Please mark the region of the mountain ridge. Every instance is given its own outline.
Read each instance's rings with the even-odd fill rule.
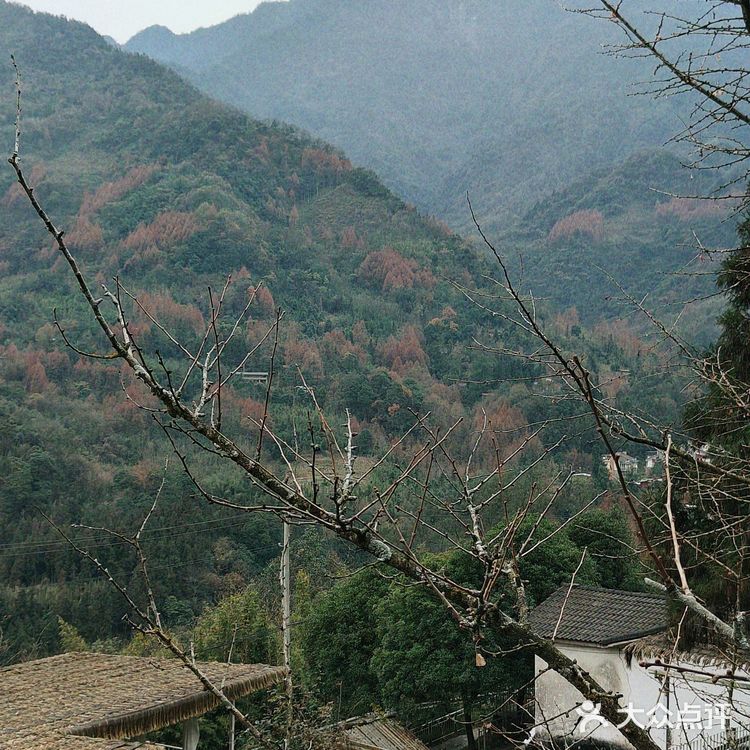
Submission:
[[[332,0],[293,0],[287,3],[263,3],[250,13],[218,25],[176,37],[162,48],[138,34],[125,45],[131,51],[147,54],[180,70],[204,90],[261,118],[289,121],[343,148],[354,162],[374,169],[388,185],[412,202],[463,230],[472,228],[464,198],[467,189],[473,194],[481,220],[496,221],[517,215],[549,189],[560,187],[580,169],[611,165],[641,148],[656,147],[668,139],[677,120],[672,101],[643,103],[627,96],[626,82],[650,75],[645,65],[597,54],[613,37],[608,26],[561,10],[555,3],[492,3],[487,0],[411,0],[397,5],[381,0],[364,5]]]
[[[274,363],[270,338],[246,365],[254,372],[275,371],[271,418],[273,430],[286,437],[304,434],[313,412],[297,375],[301,370],[337,430],[349,409],[356,430],[359,461],[365,462],[396,445],[406,458],[419,443],[397,442],[424,413],[459,445],[470,445],[486,415],[504,428],[494,436],[505,451],[549,417],[550,398],[539,367],[525,359],[497,354],[525,349],[519,328],[469,302],[454,286],[494,296],[485,255],[387,189],[373,173],[356,166],[339,150],[290,125],[256,121],[232,106],[216,103],[159,63],[115,48],[88,27],[0,1],[0,51],[15,52],[24,81],[22,156],[25,171],[92,284],[121,282],[181,340],[200,340],[212,315],[207,289],[221,289],[228,274],[235,280],[224,301],[229,314],[239,314],[253,293],[257,302],[226,355],[237,364],[273,325],[279,307],[285,312]],[[123,530],[137,529],[160,484],[168,451],[153,418],[136,406],[150,397],[112,360],[94,363],[65,347],[54,317],[80,349],[99,353],[106,344],[45,231],[7,168],[0,171],[0,480],[0,628],[0,663],[47,654],[61,647],[55,625],[59,615],[91,642],[126,636],[117,594],[101,584],[40,516],[39,509],[62,527],[79,524]],[[189,622],[210,602],[249,584],[278,551],[278,522],[252,514],[240,519],[201,504],[190,481],[174,467],[161,496],[155,529],[196,513],[201,524],[154,537],[149,549],[166,623]],[[659,377],[661,351],[641,353],[628,323],[605,321],[591,328],[541,301],[536,310],[568,347],[581,353],[593,375],[616,380],[618,408],[646,407],[672,418],[682,397],[679,387]],[[222,389],[222,426],[255,456],[265,388],[245,378]],[[549,241],[563,258],[568,243],[581,251],[580,221],[551,241],[544,230],[567,218],[565,204],[596,199],[587,183],[532,220],[541,259]],[[548,446],[572,434],[553,471],[596,470],[590,437],[566,418],[551,422]],[[261,496],[239,475],[218,470],[211,454],[197,454],[189,460],[208,488],[235,503],[251,504]],[[182,353],[134,303],[127,310],[145,355],[157,353],[170,373],[180,372]],[[110,570],[130,582],[133,569],[126,550],[95,537]],[[0,129],[13,143],[15,99],[0,98]],[[267,440],[262,455],[283,476],[287,469]],[[15,91],[12,67],[0,68],[2,90]],[[557,408],[575,421],[574,404],[563,399]],[[567,504],[575,507],[577,489],[571,488]]]
[[[182,340],[195,341],[211,316],[207,289],[221,289],[230,273],[234,281],[224,302],[229,315],[238,315],[253,292],[258,300],[226,355],[239,363],[284,309],[273,397],[274,426],[286,435],[307,420],[308,402],[299,395],[298,366],[325,407],[338,411],[345,403],[357,420],[362,456],[380,449],[432,401],[447,416],[482,397],[478,388],[464,397],[448,377],[468,356],[460,344],[465,328],[477,325],[446,279],[470,272],[480,259],[461,239],[405,204],[368,171],[354,167],[341,152],[291,126],[258,122],[230,106],[213,102],[162,64],[116,49],[87,26],[0,1],[0,51],[14,52],[21,70],[23,90],[21,157],[24,170],[92,285],[112,282],[115,276]],[[128,530],[137,522],[160,482],[166,449],[153,419],[133,405],[149,396],[112,361],[93,363],[63,345],[54,317],[81,350],[99,352],[105,345],[69,273],[7,166],[0,173],[0,474],[0,629],[0,664],[57,650],[57,616],[77,626],[92,641],[125,634],[117,595],[101,584],[40,516],[39,509],[65,528],[78,523]],[[157,527],[194,512],[206,523],[160,539],[149,555],[161,572],[156,585],[170,620],[194,617],[204,606],[255,576],[278,551],[276,521],[254,517],[229,522],[218,508],[200,508],[186,479],[173,470],[160,503]],[[238,379],[223,392],[224,424],[255,449],[252,421],[263,412],[264,388]],[[133,329],[148,356],[156,351],[173,373],[180,369],[180,352],[135,305],[130,307]],[[198,456],[194,467],[221,485],[223,494],[244,502],[255,493],[233,474],[219,474]],[[112,569],[128,580],[133,570],[125,550],[99,543]],[[14,138],[15,97],[0,98],[0,131]],[[268,372],[272,339],[258,350],[248,367]],[[0,68],[0,87],[14,91],[13,68]]]

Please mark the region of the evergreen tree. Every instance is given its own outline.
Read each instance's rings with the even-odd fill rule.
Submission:
[[[746,405],[750,385],[750,217],[746,217],[738,229],[739,245],[724,258],[716,284],[725,293],[726,307],[719,319],[720,331],[716,344],[704,357],[705,386],[702,394],[685,408],[684,422],[687,432],[698,441],[709,443],[712,461],[730,470],[744,472],[745,461],[750,457],[750,410]],[[694,591],[714,613],[726,621],[733,621],[738,610],[748,610],[750,597],[743,572],[747,542],[747,504],[750,494],[746,485],[725,477],[715,478],[711,492],[701,492],[701,479],[694,466],[685,463],[675,478],[675,487],[687,500],[676,509],[676,524],[682,538],[700,535],[700,549],[683,543],[681,553],[683,564],[692,570],[691,584]],[[702,620],[688,616],[682,627],[683,647],[715,638]],[[654,503],[663,508],[664,498],[659,496]]]
[[[718,278],[718,286],[726,295],[726,308],[719,320],[721,331],[715,347],[705,358],[705,367],[710,379],[702,396],[688,406],[684,423],[693,436],[746,458],[750,441],[750,409],[744,405],[750,382],[750,216],[739,227],[739,246],[727,255],[723,262]]]

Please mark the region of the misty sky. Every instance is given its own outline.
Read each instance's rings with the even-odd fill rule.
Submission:
[[[124,42],[137,32],[150,25],[159,24],[166,26],[178,33],[187,32],[199,27],[213,25],[238,14],[248,12],[260,4],[261,0],[20,0],[22,4],[34,9],[68,17],[88,23],[100,33],[111,36],[119,42]]]

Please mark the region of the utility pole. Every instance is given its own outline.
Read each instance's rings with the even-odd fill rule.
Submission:
[[[280,581],[282,593],[282,631],[283,663],[286,668],[285,689],[287,700],[287,718],[286,735],[284,743],[285,750],[289,750],[291,740],[293,712],[293,686],[291,670],[291,581],[290,548],[291,525],[285,520],[283,524],[283,540],[280,570]]]

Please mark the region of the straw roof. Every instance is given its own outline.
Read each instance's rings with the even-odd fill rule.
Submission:
[[[700,644],[686,650],[675,646],[677,638],[677,632],[669,631],[640,639],[628,645],[624,651],[626,658],[630,661],[660,661],[665,664],[674,664],[681,663],[703,668],[721,670],[730,670],[750,676],[750,661],[745,654],[735,654],[715,644]]]
[[[56,733],[43,735],[24,732],[13,735],[10,739],[0,739],[0,749],[5,750],[135,750],[164,750],[161,746],[150,743],[134,742],[125,742],[117,740],[103,740]]]
[[[76,653],[52,657],[0,669],[0,750],[121,750],[136,746],[118,741],[151,732],[201,715],[219,706],[219,700],[204,688],[198,679],[180,661],[85,653]],[[284,678],[284,668],[265,665],[230,665],[218,663],[200,663],[199,668],[214,682],[221,685],[228,698],[235,699],[269,687]]]

